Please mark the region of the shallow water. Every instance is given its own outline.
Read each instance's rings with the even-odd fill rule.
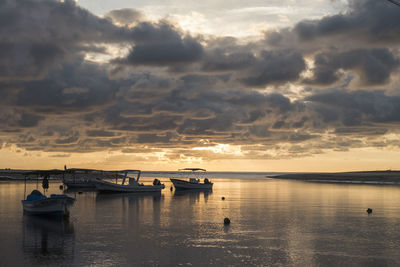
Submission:
[[[93,192],[66,192],[77,199],[68,221],[44,219],[23,215],[21,201],[24,196],[24,182],[0,182],[0,266],[46,265],[51,266],[78,266],[97,265],[108,266],[141,265],[190,265],[199,266],[203,265],[324,266],[362,265],[395,266],[400,264],[400,186],[388,186],[327,184],[267,179],[247,179],[244,175],[242,179],[213,178],[214,188],[212,192],[171,192],[168,179],[162,178],[167,188],[160,194],[120,194],[104,195]],[[50,181],[50,193],[60,193],[59,182]],[[27,184],[27,193],[36,187],[35,181]],[[231,219],[230,226],[223,226],[224,216]],[[369,215],[365,212],[368,207],[373,208],[373,213]],[[141,178],[145,182],[151,182],[152,178]]]

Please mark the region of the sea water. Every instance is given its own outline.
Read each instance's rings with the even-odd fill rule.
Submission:
[[[31,181],[24,186],[24,182],[0,182],[0,266],[132,266],[136,265],[157,266],[311,266],[400,266],[400,186],[392,186],[329,184],[269,179],[263,174],[230,173],[214,174],[211,178],[215,185],[212,191],[177,192],[170,190],[171,184],[166,176],[160,180],[167,186],[160,194],[100,194],[94,191],[77,190],[64,192],[76,199],[68,220],[61,220],[23,215],[21,201],[24,197],[24,190],[28,193],[42,184]],[[62,193],[60,181],[50,181],[49,193]],[[140,181],[150,184],[155,175],[147,173]],[[231,219],[230,225],[223,225],[225,216]],[[367,214],[366,208],[373,208],[372,214]]]

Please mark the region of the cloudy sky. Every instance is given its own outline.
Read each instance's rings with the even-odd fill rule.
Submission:
[[[112,0],[0,0],[0,168],[48,168],[79,167],[109,169],[138,168],[144,170],[174,170],[184,167],[201,167],[216,171],[324,171],[400,169],[400,7],[386,0],[248,0],[200,1],[160,0],[134,1]]]

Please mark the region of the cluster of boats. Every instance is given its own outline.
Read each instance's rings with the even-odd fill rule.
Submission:
[[[154,179],[152,184],[148,185],[139,182],[141,174],[141,170],[117,171],[104,171],[84,169],[67,169],[62,171],[57,171],[57,173],[62,172],[62,177],[63,184],[69,188],[93,188],[100,192],[123,193],[159,192],[166,187],[158,178]],[[75,199],[66,195],[59,195],[53,194],[48,197],[37,190],[33,190],[22,202],[24,212],[31,214],[56,214],[69,215],[69,207],[73,205]],[[204,177],[205,169],[197,168],[186,168],[180,170],[183,178],[170,178],[170,179],[176,190],[186,190],[195,189],[212,190],[213,184],[207,177],[201,182],[200,177]],[[39,171],[32,174],[43,177],[43,187],[45,192],[48,184],[47,178],[55,171]]]

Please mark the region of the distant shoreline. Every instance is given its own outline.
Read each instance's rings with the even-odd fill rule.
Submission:
[[[277,175],[271,176],[266,177],[276,179],[295,180],[312,182],[329,183],[357,184],[385,185],[400,185],[400,171],[393,171],[390,170],[386,171],[367,171],[349,172],[327,173],[297,173]]]
[[[242,174],[244,176],[247,174],[259,174],[258,178],[263,178],[304,181],[310,182],[327,183],[354,184],[388,185],[400,185],[400,171],[385,170],[383,171],[364,171],[342,172],[334,172],[330,173],[326,172],[315,173],[317,172],[306,173],[308,172],[299,173],[257,172],[207,172],[208,176],[212,178],[213,174],[221,177],[230,178],[231,175]],[[27,175],[33,172],[30,170],[18,170],[4,169],[0,171],[0,181],[14,181],[35,180],[40,179],[40,175]],[[172,174],[176,174],[180,172],[166,171],[142,171],[142,177],[151,177],[155,176],[168,177]],[[48,170],[57,173],[57,175],[51,175],[48,179],[55,180],[61,180],[62,176],[63,170]]]

